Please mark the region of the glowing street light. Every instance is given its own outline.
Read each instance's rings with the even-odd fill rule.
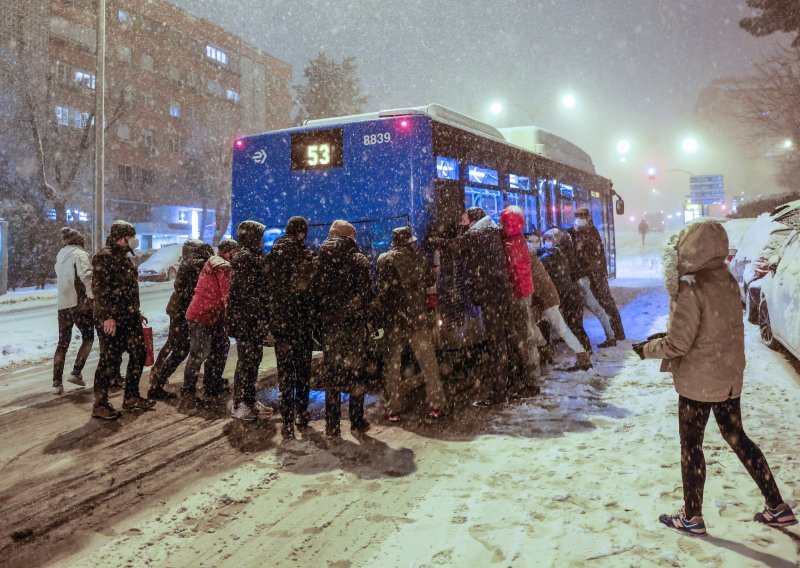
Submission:
[[[788,150],[789,149],[793,148],[793,144],[794,146],[792,139],[788,138],[783,142],[783,148]]]
[[[682,145],[683,151],[690,154],[696,153],[699,147],[699,144],[697,140],[691,137],[688,137],[683,140]]]
[[[569,109],[573,109],[576,107],[577,103],[575,96],[571,94],[567,94],[562,97],[562,104],[565,108]]]
[[[491,104],[490,108],[490,112],[495,115],[500,115],[503,111],[503,106],[500,102],[495,102]]]
[[[631,149],[631,144],[627,139],[622,139],[617,142],[616,149],[619,154],[627,154]]]

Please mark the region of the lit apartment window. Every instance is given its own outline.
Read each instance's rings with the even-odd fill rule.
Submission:
[[[180,118],[181,114],[181,108],[179,104],[177,103],[171,103],[169,106],[169,115],[175,118]]]
[[[58,125],[69,126],[69,110],[67,107],[55,106],[55,112],[56,120]]]
[[[240,97],[239,93],[230,89],[227,89],[227,99],[236,102],[240,101]]]
[[[119,10],[118,13],[118,19],[120,23],[128,23],[129,21],[129,16],[126,10]]]
[[[206,45],[206,55],[207,57],[224,65],[228,65],[228,57],[227,53],[218,48],[211,45]]]

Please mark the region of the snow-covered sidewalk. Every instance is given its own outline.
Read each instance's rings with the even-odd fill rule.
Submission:
[[[280,444],[276,429],[262,430],[263,444],[238,425],[200,417],[187,418],[208,430],[220,429],[243,458],[233,461],[227,445],[209,447],[206,462],[177,483],[154,490],[143,478],[140,490],[122,495],[128,507],[104,519],[73,523],[69,539],[47,551],[59,566],[131,565],[174,566],[672,566],[794,566],[798,565],[798,527],[783,532],[753,523],[752,515],[764,505],[759,492],[711,422],[706,435],[707,482],[704,512],[711,537],[697,540],[670,531],[657,523],[658,514],[677,510],[682,499],[676,414],[677,400],[669,375],[658,372],[658,361],[641,361],[630,349],[630,342],[664,329],[667,305],[651,247],[620,258],[620,278],[613,284],[630,340],[594,355],[595,369],[585,373],[550,373],[542,396],[497,410],[472,411],[439,424],[409,422],[400,427],[387,425],[376,406],[369,411],[375,427],[365,437],[346,436],[342,443],[331,447],[322,438],[320,421],[304,439]],[[748,363],[742,404],[746,430],[765,452],[785,498],[794,502],[800,477],[796,456],[800,400],[797,374],[789,362],[760,343],[756,327],[746,325]],[[60,449],[62,459],[80,459],[81,443]],[[588,330],[595,341],[603,335],[595,321]]]

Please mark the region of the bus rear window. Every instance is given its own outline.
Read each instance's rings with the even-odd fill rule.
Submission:
[[[314,170],[341,167],[343,163],[343,139],[342,128],[329,130],[298,133],[291,136],[291,165],[293,170]]]

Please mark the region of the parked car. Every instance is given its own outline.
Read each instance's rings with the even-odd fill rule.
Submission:
[[[161,281],[174,280],[176,276],[181,256],[182,248],[182,244],[168,244],[157,250],[146,260],[138,267],[139,281]]]
[[[768,270],[770,274],[761,285],[761,300],[759,306],[759,323],[761,339],[769,348],[776,349],[781,345],[796,357],[800,359],[800,231],[794,229],[780,250],[769,259]]]
[[[729,253],[727,259],[728,264],[732,261],[737,252],[741,242],[756,220],[756,218],[740,218],[738,219],[727,219],[722,223],[728,236],[729,244]]]
[[[755,303],[748,291],[749,287],[756,281],[768,275],[769,258],[778,251],[790,233],[792,229],[785,224],[777,222],[775,218],[786,212],[800,207],[800,200],[779,206],[770,212],[759,215],[742,238],[734,255],[729,263],[729,267],[739,286],[741,299],[746,311],[748,320],[752,323],[758,323],[758,310],[759,296],[755,296]]]

